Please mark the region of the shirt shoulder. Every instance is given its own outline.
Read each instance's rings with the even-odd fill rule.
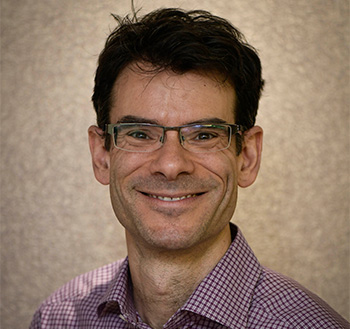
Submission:
[[[249,320],[250,325],[249,328],[259,328],[259,324],[264,323],[270,323],[271,327],[266,325],[266,328],[308,328],[334,328],[349,328],[349,324],[325,302],[316,295],[305,288],[297,282],[283,275],[262,266],[262,274],[256,287],[251,305]]]
[[[86,273],[78,276],[67,283],[60,288],[56,291],[44,301],[44,304],[59,303],[67,300],[76,299],[82,298],[86,296],[91,296],[91,294],[102,297],[108,288],[111,282],[115,277],[122,265],[124,260],[120,260],[115,262],[93,270]]]
[[[109,264],[81,275],[71,280],[56,291],[43,302],[35,313],[31,324],[30,329],[43,328],[55,328],[58,326],[74,327],[74,325],[83,319],[93,320],[97,315],[97,308],[101,300],[107,292],[112,282],[118,274],[125,260],[119,260],[119,261]]]

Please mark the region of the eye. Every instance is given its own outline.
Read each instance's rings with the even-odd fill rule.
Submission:
[[[146,133],[148,132],[138,130],[136,131],[132,131],[128,133],[128,136],[132,137],[136,139],[150,139],[150,136]]]
[[[203,141],[212,139],[217,137],[217,134],[212,133],[208,132],[200,132],[195,136],[196,137],[192,139],[196,140],[200,140]]]

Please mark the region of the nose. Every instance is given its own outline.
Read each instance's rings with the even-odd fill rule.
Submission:
[[[167,131],[166,134],[165,140],[161,148],[153,152],[154,159],[153,157],[151,164],[151,170],[153,174],[160,174],[166,177],[170,181],[176,180],[179,175],[186,174],[191,174],[194,170],[194,164],[188,151],[184,149],[181,145],[179,140],[179,136],[177,131]]]

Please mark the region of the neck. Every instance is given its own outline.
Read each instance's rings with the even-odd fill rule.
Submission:
[[[126,234],[127,240],[130,271],[133,285],[133,290],[135,306],[143,320],[154,329],[161,328],[167,321],[186,301],[199,284],[205,277],[215,266],[223,256],[227,250],[231,242],[230,229],[228,225],[214,241],[207,241],[188,250],[182,250],[160,251],[133,243],[131,237]]]

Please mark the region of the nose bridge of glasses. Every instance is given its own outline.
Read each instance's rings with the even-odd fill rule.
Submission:
[[[181,145],[183,145],[184,138],[181,134],[181,126],[163,126],[163,134],[161,138],[160,139],[161,143],[164,144],[166,140],[166,132],[171,131],[176,131],[178,134],[179,140]]]

